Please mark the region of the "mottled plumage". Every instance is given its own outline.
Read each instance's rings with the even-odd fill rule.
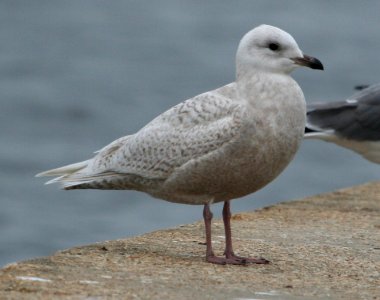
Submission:
[[[272,26],[262,25],[247,33],[240,42],[236,57],[237,73],[236,82],[212,91],[204,93],[180,103],[157,117],[136,133],[117,140],[100,150],[92,159],[79,163],[41,173],[37,176],[60,176],[47,183],[58,182],[66,189],[132,189],[145,192],[155,197],[174,202],[205,205],[204,215],[206,224],[207,248],[207,260],[214,263],[240,263],[252,262],[265,263],[265,260],[244,260],[233,255],[229,231],[229,201],[256,191],[272,181],[290,162],[298,148],[303,136],[306,112],[303,94],[297,83],[288,75],[292,70],[301,65],[319,69],[323,68],[319,61],[303,54],[294,40],[288,33]],[[224,216],[227,242],[225,259],[214,256],[211,249],[210,230],[211,214],[208,204],[225,201]]]

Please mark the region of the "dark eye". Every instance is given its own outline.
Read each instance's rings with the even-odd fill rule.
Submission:
[[[273,51],[275,51],[279,50],[280,47],[279,44],[275,43],[269,43],[268,48]]]

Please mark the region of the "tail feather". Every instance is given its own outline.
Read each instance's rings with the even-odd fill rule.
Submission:
[[[91,160],[81,162],[72,164],[58,168],[39,173],[35,177],[50,176],[58,176],[46,182],[45,184],[60,183],[63,189],[84,188],[101,188],[101,184],[108,180],[109,181],[120,176],[120,174],[112,172],[102,172],[95,174],[88,174],[85,169],[88,165]]]
[[[72,164],[57,168],[42,172],[37,174],[36,177],[49,176],[58,176],[48,181],[44,184],[61,183],[63,188],[66,188],[66,186],[72,186],[83,183],[87,183],[91,181],[91,178],[81,178],[80,171],[87,167],[90,160],[86,160],[88,161],[84,161]]]
[[[60,182],[63,189],[84,188],[95,188],[100,189],[109,188],[113,185],[111,183],[113,179],[120,178],[120,174],[112,172],[102,172],[104,173],[86,175],[86,174],[77,173],[70,175],[57,178],[56,182]]]
[[[50,181],[56,180],[54,182],[58,181],[58,179],[74,173],[80,170],[81,170],[87,166],[89,162],[89,160],[85,160],[87,161],[84,161],[72,164],[57,168],[42,172],[35,175],[36,177],[51,176],[60,176]]]

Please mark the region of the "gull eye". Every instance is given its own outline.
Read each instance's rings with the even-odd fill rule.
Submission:
[[[273,51],[275,51],[279,50],[280,47],[279,44],[275,43],[269,43],[268,48]]]

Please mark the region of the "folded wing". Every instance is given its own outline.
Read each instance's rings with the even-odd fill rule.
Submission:
[[[239,103],[232,101],[228,94],[235,90],[227,85],[217,90],[205,93],[176,105],[153,120],[135,134],[118,139],[100,150],[93,158],[86,161],[37,174],[40,176],[59,176],[47,183],[60,182],[65,189],[78,188],[101,188],[108,189],[127,188],[135,188],[139,183],[143,184],[167,179],[173,172],[177,168],[192,160],[196,160],[215,151],[222,151],[223,146],[231,142],[237,134],[240,124],[240,114],[243,110],[239,108]]]

